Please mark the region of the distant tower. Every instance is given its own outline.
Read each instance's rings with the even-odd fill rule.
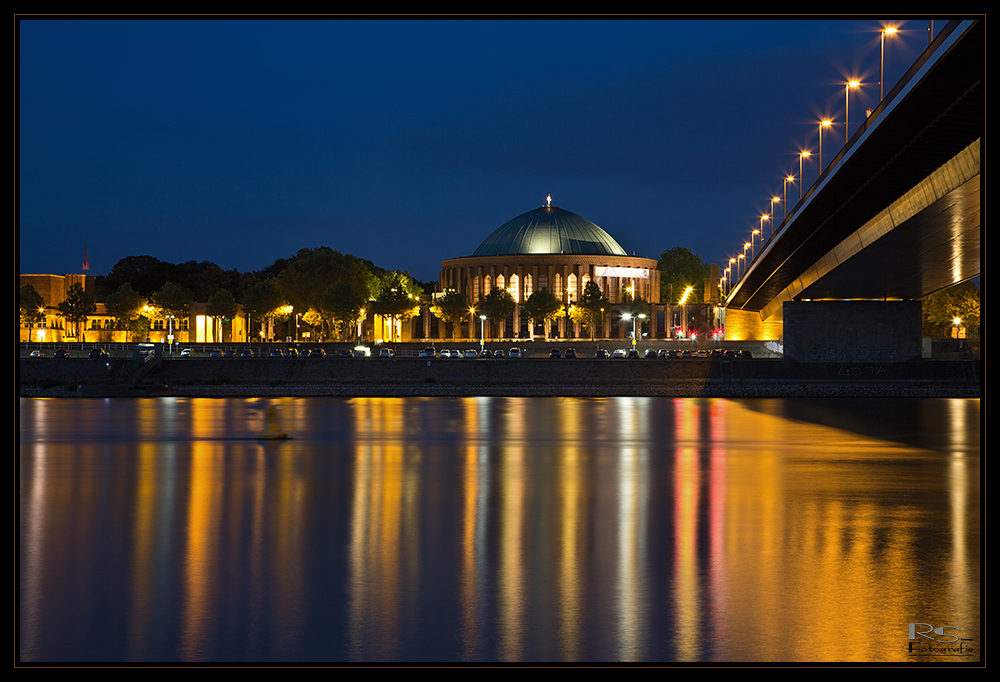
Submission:
[[[85,243],[84,252],[83,269],[85,272],[89,270],[89,265],[88,261],[86,244]]]
[[[710,268],[709,278],[705,280],[704,289],[704,302],[715,305],[719,305],[719,266],[713,263]]]

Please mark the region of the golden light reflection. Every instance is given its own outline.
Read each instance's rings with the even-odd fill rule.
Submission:
[[[697,543],[699,519],[699,494],[700,480],[697,443],[699,443],[700,403],[693,401],[675,401],[674,428],[677,438],[677,446],[673,453],[674,461],[673,491],[675,528],[674,533],[674,565],[673,602],[676,616],[677,646],[679,659],[683,661],[696,661],[700,659],[702,636],[699,625],[701,618],[701,591]]]
[[[400,637],[404,571],[413,567],[402,525],[405,512],[406,474],[402,441],[391,436],[401,432],[403,402],[379,397],[353,400],[354,421],[360,433],[387,433],[389,437],[361,442],[355,450],[353,503],[349,555],[351,570],[349,592],[349,609],[351,649],[379,660],[393,660]]]
[[[213,598],[218,596],[212,585],[218,566],[218,552],[222,551],[218,541],[218,530],[220,492],[217,488],[221,481],[218,470],[225,452],[218,443],[199,441],[192,452],[189,496],[187,508],[186,546],[184,552],[182,624],[180,649],[182,660],[199,661],[204,659],[214,620]]]
[[[40,652],[59,623],[88,623],[94,612],[116,611],[122,650],[137,660],[150,655],[158,638],[169,637],[177,660],[200,660],[218,650],[219,629],[233,629],[260,651],[299,651],[306,626],[329,618],[348,641],[342,659],[389,661],[412,653],[406,643],[452,638],[461,660],[649,660],[665,654],[686,661],[910,661],[905,652],[906,624],[916,619],[953,624],[978,637],[980,572],[979,471],[980,400],[928,401],[919,422],[936,425],[937,450],[925,450],[830,425],[830,403],[800,406],[779,400],[466,398],[445,401],[384,398],[335,402],[282,400],[283,425],[299,439],[267,446],[230,437],[236,419],[262,420],[259,401],[194,400],[36,402],[23,415],[20,477],[22,650]],[[108,564],[125,579],[106,606],[76,597],[106,590]],[[109,423],[135,441],[101,442]],[[338,428],[336,448],[327,443],[331,418]],[[321,603],[333,613],[316,613],[319,595],[337,593]]]

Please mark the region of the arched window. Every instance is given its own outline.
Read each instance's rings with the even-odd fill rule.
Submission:
[[[519,303],[521,299],[520,294],[518,277],[516,274],[512,274],[510,278],[509,284],[509,288],[513,298],[516,303]]]
[[[530,274],[526,274],[524,277],[524,290],[525,298],[529,297],[533,293],[532,282],[532,278]]]
[[[579,295],[577,291],[577,278],[575,273],[570,273],[567,277],[567,290],[568,300],[575,301],[579,301]]]

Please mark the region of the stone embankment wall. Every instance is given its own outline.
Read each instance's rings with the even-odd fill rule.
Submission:
[[[112,394],[129,395],[588,395],[596,396],[633,395],[693,396],[904,395],[935,397],[979,397],[981,381],[980,362],[844,363],[798,363],[779,360],[648,359],[477,359],[327,358],[192,358],[167,360],[136,389],[112,386],[106,362],[86,359],[21,361],[20,395],[53,394],[54,389],[82,385],[78,395]]]

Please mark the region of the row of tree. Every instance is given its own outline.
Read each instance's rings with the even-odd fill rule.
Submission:
[[[300,317],[319,339],[354,338],[359,322],[371,314],[384,316],[394,324],[417,313],[420,296],[434,288],[411,278],[408,272],[387,271],[365,260],[324,247],[302,249],[291,258],[279,259],[263,270],[246,272],[228,271],[209,261],[168,264],[150,256],[130,256],[119,261],[108,275],[95,278],[96,300],[103,300],[116,328],[135,336],[144,334],[153,318],[187,318],[192,304],[204,302],[206,313],[218,321],[233,318],[240,306],[253,324],[270,320],[280,324]],[[593,332],[611,305],[595,283],[589,281],[579,301],[566,310],[558,298],[545,290],[537,291],[520,304],[521,316],[539,323],[566,315]],[[966,327],[979,327],[979,289],[971,281],[925,298],[924,312],[925,335],[942,336],[958,317]],[[674,303],[688,286],[694,289],[693,301],[702,301],[710,266],[687,247],[675,247],[662,253],[659,262],[662,301]],[[60,315],[81,334],[81,327],[97,308],[80,285],[73,285],[58,307]],[[502,324],[518,305],[508,291],[495,288],[475,306],[475,315],[485,315],[492,325]],[[474,309],[464,295],[451,291],[437,299],[432,312],[448,324],[458,323]],[[42,297],[28,284],[19,294],[20,317],[22,326],[38,325],[44,318]],[[622,295],[631,314],[648,313],[648,304],[639,298],[633,302],[625,291]]]
[[[291,259],[280,259],[266,269],[242,274],[234,270],[226,272],[214,264],[191,262],[175,266],[148,256],[129,257],[119,261],[107,276],[97,278],[95,289],[116,329],[135,337],[145,335],[153,319],[170,317],[181,319],[188,317],[192,304],[205,303],[205,313],[218,322],[233,318],[241,308],[253,324],[268,321],[287,322],[297,317],[312,329],[318,339],[353,337],[351,330],[370,313],[383,315],[395,321],[415,313],[424,287],[405,272],[384,270],[367,261],[324,247],[302,249]],[[79,284],[73,284],[58,308],[59,314],[78,330],[77,337],[82,338],[81,327],[96,310],[96,303]],[[21,288],[19,305],[22,326],[39,324],[44,318],[42,298],[30,284]]]
[[[598,325],[603,323],[606,312],[611,310],[611,302],[595,282],[589,281],[585,287],[581,298],[567,309],[559,298],[544,288],[533,293],[520,304],[520,315],[537,325],[565,316],[589,330],[592,338]],[[432,310],[435,316],[453,326],[453,335],[457,338],[459,323],[470,316],[484,316],[492,326],[503,324],[518,306],[510,292],[504,289],[494,288],[473,307],[465,295],[455,290],[450,290],[436,300]],[[624,298],[627,309],[632,315],[649,314],[648,302],[639,297],[631,300],[626,292]]]

